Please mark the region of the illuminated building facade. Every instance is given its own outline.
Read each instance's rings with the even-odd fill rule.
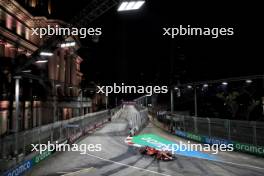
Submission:
[[[66,42],[74,42],[76,46],[55,49],[52,56],[48,58],[48,63],[34,64],[34,69],[41,73],[49,81],[41,85],[38,80],[22,79],[21,90],[21,96],[19,120],[19,130],[26,130],[41,125],[82,115],[91,111],[91,104],[90,100],[81,96],[80,85],[82,78],[82,74],[80,70],[80,65],[83,59],[75,53],[80,46],[79,42],[77,37],[72,36],[66,39]],[[29,59],[32,54],[44,41],[35,35],[31,35],[31,28],[60,25],[64,25],[64,21],[48,19],[44,17],[34,17],[14,0],[0,0],[0,76],[0,135],[10,134],[14,126],[15,107],[14,98],[14,81],[12,71],[21,61],[16,58],[21,58],[25,60]],[[38,1],[31,1],[32,6]],[[41,95],[46,97],[44,101],[41,97]]]

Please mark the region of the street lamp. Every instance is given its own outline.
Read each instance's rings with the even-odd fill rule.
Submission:
[[[53,53],[51,52],[40,52],[40,56],[47,56],[48,57],[53,56]],[[46,59],[40,59],[35,62],[36,63],[46,63],[49,61]]]
[[[47,63],[49,61],[47,60],[38,60],[34,63]]]
[[[225,86],[229,84],[226,82],[222,82],[222,86],[223,85]]]
[[[24,70],[21,72],[26,73],[30,73],[32,71],[30,70]]]
[[[40,56],[53,56],[53,53],[49,52],[40,52]]]
[[[206,88],[208,87],[208,84],[204,84],[203,87]]]
[[[76,42],[68,42],[66,43],[62,43],[60,46],[61,48],[72,47],[76,45]]]
[[[127,11],[136,10],[140,9],[145,2],[145,0],[141,0],[135,1],[137,0],[134,0],[130,1],[125,1],[121,2],[120,7],[119,5],[118,11]]]
[[[247,80],[245,81],[247,84],[251,84],[252,82],[252,80]]]

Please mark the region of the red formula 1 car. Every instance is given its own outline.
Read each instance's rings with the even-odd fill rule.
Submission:
[[[174,159],[174,158],[171,152],[167,151],[160,151],[154,148],[147,146],[143,146],[145,147],[141,147],[139,150],[140,153],[143,154],[151,156],[153,156],[158,160],[166,161],[170,161]]]

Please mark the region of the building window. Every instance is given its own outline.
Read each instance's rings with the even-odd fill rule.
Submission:
[[[6,28],[10,29],[11,31],[12,29],[12,20],[13,22],[12,16],[11,16],[8,14],[7,13],[5,17],[6,21]]]
[[[16,21],[15,28],[16,28],[16,32],[18,35],[22,35],[23,26],[22,25],[20,22]]]
[[[26,39],[26,27],[22,25],[21,36]]]
[[[30,32],[28,28],[27,27],[24,28],[25,30],[24,29],[25,33],[25,37],[28,41],[30,39],[29,35],[30,37]]]
[[[80,64],[77,63],[76,66],[76,70],[79,71],[80,71]]]
[[[11,16],[12,20],[11,25],[12,23],[11,29],[12,31],[18,33],[17,28],[17,21],[12,17]]]
[[[6,20],[5,13],[1,8],[0,10],[0,26],[5,26]]]

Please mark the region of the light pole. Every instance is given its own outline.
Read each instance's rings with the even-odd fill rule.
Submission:
[[[171,114],[175,113],[174,112],[174,91],[178,92],[177,93],[177,97],[180,97],[181,93],[180,88],[176,87],[172,87],[170,91],[170,100],[171,110]]]
[[[108,108],[108,96],[105,95],[105,107],[107,111]]]
[[[196,118],[198,116],[198,112],[196,111],[198,111],[197,106],[197,89],[195,85],[194,90],[194,108],[195,114],[194,112],[195,116]]]
[[[80,89],[80,96],[81,102],[80,106],[81,112],[80,110],[81,114],[79,115],[83,116],[85,114],[83,106],[83,91],[84,90]]]
[[[173,114],[174,110],[174,100],[173,91],[174,91],[172,87],[170,93],[170,98],[171,110],[171,114]]]
[[[194,86],[188,85],[187,88],[192,90],[193,89],[194,103],[194,115],[196,118],[198,113],[197,104],[197,88],[195,84]]]
[[[57,120],[57,115],[56,111],[57,113],[57,108],[56,103],[57,105],[56,101],[56,97],[54,94],[52,98],[53,114],[53,119],[52,128],[51,135],[51,139],[52,143],[54,140],[53,136],[54,138],[53,132],[54,134],[54,125]]]
[[[16,112],[14,125],[15,141],[15,149],[14,153],[16,157],[16,161],[18,162],[18,139],[19,123],[19,115],[20,111],[19,106],[19,98],[20,82],[21,76],[16,76],[14,77],[15,81],[15,96],[16,108]]]

